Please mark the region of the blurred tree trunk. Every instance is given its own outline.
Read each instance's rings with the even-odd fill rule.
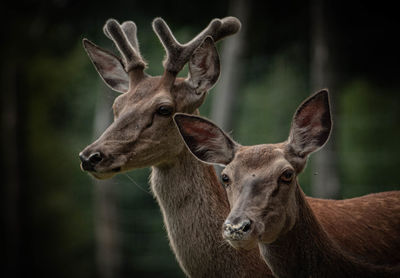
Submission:
[[[246,36],[246,25],[250,7],[250,1],[240,0],[232,0],[231,3],[229,14],[238,17],[243,25],[241,31],[237,34],[225,39],[222,44],[221,51],[221,75],[215,89],[215,94],[213,98],[211,113],[211,118],[223,129],[227,131],[231,130],[233,118],[232,112],[235,111],[235,99],[239,89],[244,65],[241,58],[242,53],[245,45],[244,40]]]
[[[21,263],[20,253],[21,243],[21,231],[20,226],[21,222],[20,207],[20,190],[21,186],[20,177],[20,170],[19,151],[17,143],[18,141],[19,125],[17,87],[17,72],[16,65],[10,61],[6,66],[7,59],[2,65],[2,78],[1,82],[2,86],[1,113],[1,153],[2,163],[1,168],[3,173],[2,177],[4,184],[2,191],[4,217],[3,221],[4,225],[4,235],[1,236],[4,241],[3,254],[5,261],[5,266],[2,270],[2,277],[20,277]]]
[[[94,200],[96,245],[96,259],[97,263],[98,277],[105,278],[116,278],[120,277],[120,271],[119,271],[121,264],[120,245],[118,221],[118,216],[115,198],[115,185],[112,179],[104,180],[105,181],[94,180]],[[94,123],[94,139],[97,139],[110,124],[112,120],[110,112],[112,105],[112,98],[105,96],[109,95],[108,88],[105,88],[106,92],[99,95]]]
[[[244,64],[241,58],[245,44],[244,40],[246,36],[246,24],[249,13],[251,2],[244,0],[231,0],[229,11],[230,15],[238,17],[242,24],[241,31],[237,34],[227,38],[223,41],[221,49],[221,74],[218,82],[216,86],[211,109],[211,119],[223,129],[229,132],[233,126],[233,110],[235,112],[236,98],[241,81],[241,77],[243,73]],[[218,176],[222,169],[220,166],[215,166]]]
[[[325,1],[314,0],[311,3],[311,87],[314,92],[327,87],[330,91],[332,114],[333,119],[337,118],[334,109],[337,97],[337,92],[335,89],[334,70],[332,65],[334,60],[333,53],[330,48],[328,21],[325,11]],[[336,129],[334,125],[334,129],[328,142],[322,149],[313,155],[312,160],[313,173],[312,180],[311,189],[313,196],[324,198],[338,198],[340,194],[340,190],[335,143]]]

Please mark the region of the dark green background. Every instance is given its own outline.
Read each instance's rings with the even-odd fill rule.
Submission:
[[[94,185],[92,179],[80,170],[78,154],[93,138],[93,123],[96,104],[101,98],[111,101],[117,94],[107,90],[92,66],[81,45],[82,38],[86,37],[109,49],[114,49],[102,32],[102,26],[108,18],[135,21],[138,26],[138,35],[143,55],[149,63],[149,74],[162,73],[161,61],[165,53],[151,28],[151,20],[159,15],[168,22],[180,40],[185,41],[202,29],[212,18],[228,16],[230,1],[101,1],[84,1],[55,0],[51,1],[9,1],[1,7],[1,91],[2,123],[1,127],[2,211],[2,251],[7,259],[3,260],[4,277],[99,277],[95,259],[94,200]],[[329,24],[329,46],[332,51],[336,79],[335,132],[342,197],[351,197],[369,193],[399,188],[400,134],[399,27],[397,9],[384,1],[367,4],[362,1],[326,1],[326,19]],[[291,118],[296,107],[310,92],[310,3],[306,1],[251,1],[244,56],[242,82],[233,115],[233,135],[242,145],[283,141],[287,136]],[[174,277],[183,276],[169,247],[158,206],[152,196],[147,194],[149,169],[142,169],[112,179],[119,218],[115,220],[120,231],[121,277]],[[302,177],[301,183],[306,192],[311,193],[308,185],[313,170],[308,168]],[[214,90],[200,110],[206,117],[209,113]],[[16,198],[10,198],[9,189],[16,189]],[[10,214],[10,207],[16,208],[16,214]]]

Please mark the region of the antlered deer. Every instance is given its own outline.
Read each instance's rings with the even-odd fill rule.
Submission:
[[[161,208],[171,246],[181,267],[187,276],[194,277],[271,277],[271,272],[261,258],[257,250],[238,252],[226,244],[218,231],[229,211],[225,190],[217,186],[218,182],[213,167],[202,164],[187,151],[173,122],[173,112],[199,113],[197,109],[203,102],[209,89],[214,85],[219,75],[219,57],[213,42],[235,33],[240,29],[240,23],[235,17],[212,20],[208,27],[187,44],[183,45],[177,42],[166,23],[160,18],[153,20],[153,28],[167,52],[163,76],[152,77],[144,72],[146,64],[140,54],[136,33],[136,25],[132,22],[125,22],[121,25],[114,20],[108,20],[103,30],[107,36],[112,39],[123,56],[123,60],[84,39],[84,46],[95,67],[107,85],[123,94],[116,98],[113,106],[115,119],[108,129],[92,144],[87,147],[80,153],[81,168],[97,178],[108,178],[118,173],[136,168],[152,166],[151,188]],[[189,76],[185,78],[176,78],[178,72],[189,62]]]
[[[234,247],[247,249],[252,248],[258,244],[262,255],[275,276],[280,277],[400,277],[400,191],[385,192],[337,202],[335,210],[321,206],[312,206],[316,199],[306,198],[297,181],[297,176],[304,168],[309,155],[323,146],[329,137],[331,129],[331,121],[328,92],[324,90],[307,99],[298,109],[294,116],[288,140],[282,143],[251,146],[242,146],[234,141],[214,124],[200,117],[182,114],[176,114],[174,118],[183,138],[191,152],[200,160],[207,163],[227,165],[221,175],[222,183],[226,189],[231,209],[230,213],[223,225],[223,237]],[[384,257],[388,263],[393,262],[396,267],[368,264],[358,252],[348,252],[358,248],[363,248],[370,251],[386,248],[393,258]],[[347,223],[354,223],[351,227],[353,233],[369,239],[361,244],[358,237],[349,237],[344,245],[337,233],[349,234]],[[326,225],[327,221],[334,221],[331,225]],[[342,217],[342,221],[334,220]]]
[[[151,188],[161,208],[171,246],[183,271],[189,276],[196,277],[206,276],[233,277],[267,277],[271,275],[269,270],[260,257],[257,250],[239,252],[223,244],[223,238],[219,233],[221,225],[230,211],[225,191],[220,186],[212,166],[202,164],[187,151],[172,120],[173,112],[181,112],[199,114],[197,108],[202,104],[208,91],[215,83],[219,74],[219,59],[213,42],[235,33],[240,29],[240,23],[236,18],[228,17],[221,20],[213,20],[206,29],[186,45],[179,44],[164,21],[160,19],[154,19],[153,27],[167,51],[167,58],[164,64],[165,70],[163,76],[151,77],[144,72],[146,64],[139,51],[139,46],[136,36],[136,25],[132,22],[125,22],[121,25],[114,20],[108,21],[104,29],[105,34],[114,41],[123,56],[123,60],[85,39],[84,46],[95,67],[108,86],[122,94],[116,98],[113,106],[115,117],[114,121],[98,140],[84,149],[80,154],[83,170],[87,171],[96,178],[108,178],[123,171],[152,166]],[[370,241],[353,232],[354,223],[348,223],[349,229],[346,230],[350,237],[360,237],[360,246]],[[185,63],[189,63],[189,75],[187,79],[175,77]],[[383,243],[373,250],[388,257],[393,257],[383,246],[387,243]],[[361,253],[373,261],[379,256],[370,256],[370,250],[359,249]],[[336,207],[328,202],[315,201],[313,205]]]

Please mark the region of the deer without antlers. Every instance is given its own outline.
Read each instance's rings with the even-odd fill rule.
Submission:
[[[213,42],[237,32],[240,28],[240,23],[236,18],[228,17],[221,19],[214,19],[203,31],[187,44],[180,44],[174,37],[166,23],[160,18],[153,20],[153,28],[166,50],[167,55],[164,61],[164,72],[162,76],[152,77],[145,73],[146,64],[140,53],[136,33],[136,25],[132,22],[125,22],[121,24],[114,20],[107,21],[104,30],[106,36],[112,39],[122,55],[122,59],[84,39],[84,46],[95,67],[107,85],[123,94],[117,97],[113,106],[115,120],[99,138],[80,153],[81,167],[95,177],[104,179],[121,172],[137,168],[152,166],[151,188],[161,208],[171,247],[181,267],[188,277],[271,277],[271,272],[262,260],[257,250],[238,252],[225,243],[218,231],[229,211],[226,195],[222,188],[216,186],[218,182],[213,167],[204,165],[191,156],[185,147],[175,127],[172,117],[174,112],[198,113],[197,109],[203,102],[209,89],[214,85],[219,75],[219,57]],[[187,62],[189,66],[189,76],[185,78],[176,78],[178,73]]]
[[[288,140],[282,143],[251,146],[241,146],[215,125],[207,120],[200,117],[182,114],[175,114],[175,121],[187,146],[198,159],[206,163],[227,165],[220,177],[226,190],[231,207],[231,211],[223,225],[223,237],[235,248],[251,249],[258,244],[262,255],[275,276],[280,277],[399,277],[400,249],[400,191],[385,192],[341,201],[327,201],[310,198],[306,198],[297,181],[297,176],[304,168],[309,155],[323,146],[329,137],[331,129],[331,121],[328,92],[324,90],[305,100],[295,114]],[[397,265],[397,268],[373,265],[369,263]]]

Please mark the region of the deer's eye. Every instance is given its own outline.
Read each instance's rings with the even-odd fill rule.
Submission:
[[[290,183],[292,180],[294,176],[294,171],[289,169],[285,171],[281,174],[281,175],[279,179],[281,181],[285,183]]]
[[[225,188],[229,186],[230,180],[229,176],[225,174],[222,174],[221,176],[221,180],[223,185]]]
[[[171,116],[173,112],[173,107],[164,105],[160,106],[157,110],[157,114],[161,115],[162,116]]]

